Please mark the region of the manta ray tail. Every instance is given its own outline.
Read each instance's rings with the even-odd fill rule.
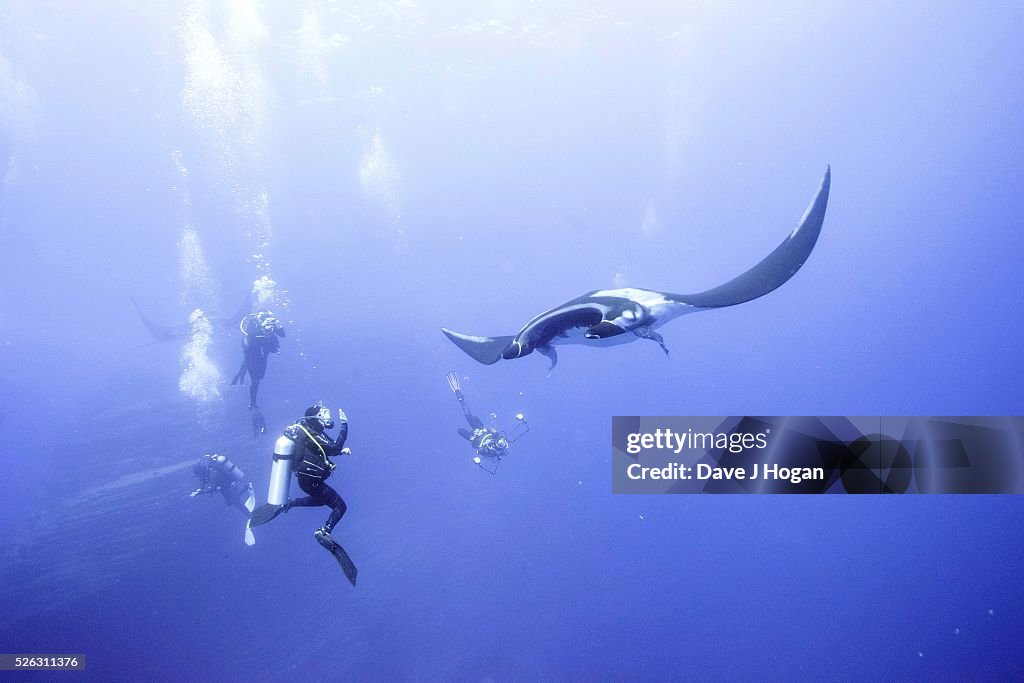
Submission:
[[[514,338],[513,336],[493,337],[485,337],[465,335],[442,328],[442,332],[457,346],[475,360],[483,364],[490,365],[501,359],[502,353]]]
[[[713,308],[731,306],[755,299],[771,292],[789,280],[801,267],[809,256],[815,245],[821,230],[828,202],[831,175],[828,166],[818,190],[797,226],[777,248],[753,268],[722,285],[698,294],[668,294],[667,296],[681,303],[700,308]]]

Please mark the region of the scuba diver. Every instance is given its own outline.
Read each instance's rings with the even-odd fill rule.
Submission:
[[[472,413],[462,393],[458,377],[454,371],[450,371],[447,376],[448,384],[458,400],[471,430],[462,427],[457,430],[460,436],[469,441],[475,452],[474,463],[491,474],[495,474],[502,459],[508,454],[511,444],[529,432],[529,426],[522,413],[516,413],[517,427],[511,440],[506,433],[485,426],[480,418]]]
[[[193,472],[199,480],[201,486],[189,495],[194,498],[204,494],[211,495],[220,491],[226,504],[236,507],[249,516],[255,508],[255,499],[251,482],[245,482],[245,474],[222,454],[206,454],[193,467]],[[256,541],[247,525],[245,537],[246,544],[251,546]]]
[[[350,455],[352,451],[344,446],[348,433],[348,419],[343,410],[338,408],[339,433],[333,440],[325,432],[335,426],[330,410],[320,402],[306,410],[304,415],[286,429],[276,442],[268,503],[256,509],[250,517],[250,527],[266,524],[282,513],[296,507],[330,507],[331,511],[324,525],[314,532],[315,540],[335,557],[350,582],[355,586],[357,569],[341,545],[330,535],[347,510],[344,500],[326,481],[331,475],[336,465],[330,458],[340,455]],[[300,489],[308,495],[302,498],[288,499],[288,488],[291,472],[295,473]]]
[[[259,385],[265,374],[267,365],[267,359],[270,353],[280,353],[280,338],[285,337],[285,328],[269,311],[260,311],[243,316],[239,325],[242,335],[243,358],[240,368],[232,380],[231,385],[244,384],[246,372],[250,378],[250,401],[249,408],[251,412],[254,436],[265,433],[266,429],[265,421],[256,401]]]

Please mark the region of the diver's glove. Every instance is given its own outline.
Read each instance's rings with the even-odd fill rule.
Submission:
[[[351,449],[347,447],[346,447],[341,450],[339,454],[342,455],[351,456],[352,454]]]
[[[340,423],[344,423],[348,422],[347,414],[339,406],[338,411],[338,417]]]

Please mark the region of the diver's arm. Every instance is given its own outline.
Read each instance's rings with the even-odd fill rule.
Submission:
[[[338,437],[334,440],[328,450],[329,454],[333,456],[338,455],[347,450],[345,447],[348,431],[348,424],[343,422],[340,426]]]
[[[212,486],[208,483],[194,491],[190,495],[190,497],[196,497],[200,495],[206,494],[210,494],[214,493],[217,489],[217,487]]]
[[[339,418],[338,423],[339,429],[338,435],[333,441],[328,437],[329,443],[325,449],[328,455],[334,456],[342,453],[345,449],[344,445],[348,435],[349,425],[347,416],[339,407]]]

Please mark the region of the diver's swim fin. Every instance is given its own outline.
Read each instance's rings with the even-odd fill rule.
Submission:
[[[447,375],[447,380],[450,387],[453,392],[458,399],[462,400],[464,397],[462,393],[458,377],[455,371],[450,371]]]
[[[351,584],[355,587],[358,570],[342,546],[335,541],[332,537],[325,529],[321,528],[316,531],[314,535],[318,543],[330,552],[335,558]]]
[[[250,527],[256,527],[267,523],[276,518],[279,514],[285,510],[286,506],[282,505],[275,505],[267,503],[254,510],[250,518]]]
[[[251,416],[253,432],[253,436],[258,436],[261,434],[266,433],[266,425],[265,420],[261,412],[254,404],[251,408]]]
[[[247,546],[251,546],[255,545],[255,538],[253,533],[251,529],[251,522],[247,522],[244,534],[244,541]]]

